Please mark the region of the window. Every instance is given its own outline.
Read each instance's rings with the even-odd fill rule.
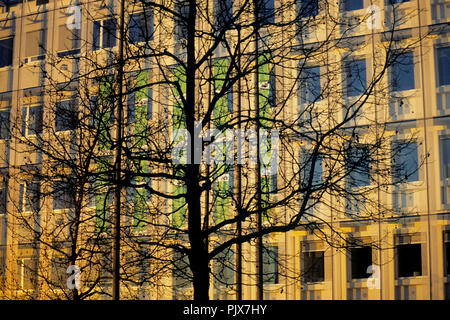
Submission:
[[[62,57],[73,54],[78,54],[80,51],[80,45],[79,30],[77,29],[72,30],[68,29],[66,25],[59,26],[58,47],[58,57]]]
[[[398,182],[401,181],[411,182],[419,180],[418,163],[418,148],[416,142],[411,142],[405,143],[401,142],[397,142],[393,144],[392,151],[392,168],[393,180]]]
[[[441,140],[441,146],[442,164],[442,168],[443,178],[445,179],[449,179],[450,177],[450,138],[446,138]]]
[[[439,85],[442,86],[446,85],[450,85],[450,47],[443,47],[437,49],[438,65],[439,81]]]
[[[99,21],[94,21],[93,26],[93,50],[97,50],[101,48],[110,48],[116,46],[117,36],[116,37],[117,29],[117,22],[115,18],[110,18],[110,19]]]
[[[444,235],[444,274],[448,276],[450,276],[450,231],[446,231]]]
[[[143,12],[132,14],[130,18],[129,29],[129,41],[132,43],[143,42],[153,40],[153,12],[151,11]]]
[[[32,290],[35,288],[37,277],[36,278],[37,267],[37,263],[36,259],[28,258],[23,258],[18,260],[17,268],[19,285],[20,289],[25,290]]]
[[[10,137],[10,114],[9,110],[0,110],[0,139],[9,139]]]
[[[53,191],[54,189],[53,198],[53,209],[57,210],[60,209],[73,208],[74,204],[74,199],[75,195],[74,190],[74,186],[69,183],[70,182],[64,181],[55,181],[53,185]]]
[[[42,114],[43,110],[41,105],[38,106],[29,106],[23,107],[22,112],[22,136],[34,135],[42,133]]]
[[[396,62],[392,67],[392,74],[391,72],[392,80],[392,85],[393,91],[401,91],[413,89],[415,88],[414,69],[414,56],[412,52],[404,54],[399,56]]]
[[[226,249],[217,255],[214,260],[214,277],[216,286],[230,286],[234,284],[234,254],[232,250]]]
[[[278,246],[267,246],[263,248],[263,283],[268,284],[274,284],[278,283]]]
[[[347,63],[345,68],[346,74],[347,96],[352,97],[360,95],[366,90],[367,83],[366,82],[366,61],[364,59],[351,61]]]
[[[353,147],[346,153],[346,162],[348,178],[348,183],[353,187],[359,187],[366,186],[370,184],[370,151],[368,147]]]
[[[308,252],[303,252],[303,275],[305,282],[324,282],[324,251],[312,251]]]
[[[9,37],[11,38],[1,39],[0,42],[0,68],[12,65],[13,59],[13,37]]]
[[[32,181],[34,182],[20,184],[19,195],[19,212],[39,212],[40,206],[40,183],[37,181]]]
[[[318,0],[301,0],[300,5],[299,12],[299,16],[302,18],[308,18],[306,17],[316,16],[318,13]]]
[[[300,104],[306,104],[313,103],[321,100],[321,92],[320,71],[320,67],[317,66],[313,67],[303,68],[300,79],[300,84],[299,86],[300,90],[299,95],[301,99]]]
[[[352,248],[350,249],[351,259],[351,279],[360,279],[367,278],[370,276],[367,272],[368,267],[372,265],[372,248],[369,246],[363,246],[365,247]]]
[[[215,22],[216,28],[220,31],[224,28],[225,28],[228,22],[232,19],[233,13],[233,0],[216,0],[215,13]],[[231,27],[227,27],[228,30]]]
[[[390,5],[402,3],[411,1],[409,0],[387,0]]]
[[[189,16],[189,4],[187,1],[183,0],[177,0],[177,1],[175,5],[175,9],[178,14],[183,18],[177,17],[175,19],[175,36],[177,40],[187,39],[188,33],[187,27],[188,23],[187,20]]]
[[[343,0],[344,8],[345,11],[350,11],[362,9],[364,8],[364,0]]]
[[[309,153],[305,153],[301,155],[303,158],[303,162],[301,170],[302,170],[302,174],[300,176],[301,180],[301,184],[303,188],[307,188],[309,184],[309,180],[312,173],[312,187],[316,187],[323,183],[323,156],[319,154],[316,158],[314,164],[314,169],[312,165],[313,160],[312,157],[313,155]]]
[[[66,272],[68,266],[68,262],[65,258],[61,256],[62,257],[56,257],[52,258],[51,263],[51,278],[52,284],[58,287],[59,288],[63,288],[65,289],[67,287],[66,282],[68,275]]]
[[[31,58],[31,61],[42,60],[45,56],[45,48],[46,38],[45,40],[46,32],[45,28],[40,30],[32,31],[26,33],[25,52],[25,56]]]
[[[404,277],[421,276],[422,274],[421,244],[402,244],[396,246],[397,255],[398,277]]]
[[[77,126],[78,121],[77,104],[75,100],[67,100],[56,103],[55,118],[55,131],[60,132],[58,131],[74,130]]]
[[[274,0],[257,0],[258,12],[258,16],[259,24],[262,25],[268,24],[272,23],[273,24],[275,20],[275,16]]]
[[[7,183],[3,182],[0,185],[0,214],[5,214],[7,210]]]
[[[188,256],[177,251],[174,251],[173,272],[173,276],[174,286],[177,288],[185,288],[190,286],[191,279],[192,277],[192,273],[190,268]]]

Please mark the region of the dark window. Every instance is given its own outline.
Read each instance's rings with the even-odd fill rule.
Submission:
[[[320,71],[320,67],[317,66],[313,67],[303,68],[300,79],[300,84],[299,86],[300,90],[299,95],[301,99],[300,102],[302,104],[306,104],[315,102],[321,100],[321,92]]]
[[[147,94],[148,98],[147,103],[147,119],[152,119],[153,108],[152,103],[153,105],[153,89],[150,87],[148,87],[147,90]]]
[[[351,97],[360,95],[365,92],[367,86],[366,79],[366,60],[356,60],[347,63],[346,68],[347,96]]]
[[[66,283],[68,276],[66,272],[68,265],[68,264],[67,260],[63,257],[54,257],[51,261],[51,278],[52,284],[59,288],[66,288]]]
[[[446,85],[450,85],[450,47],[442,47],[444,48],[439,48],[437,49],[439,76],[439,85],[441,86]]]
[[[1,110],[0,113],[0,139],[9,139],[10,135],[10,114],[9,110]]]
[[[230,89],[227,94],[227,102],[228,112],[233,112],[233,93],[232,89]]]
[[[363,9],[364,7],[364,0],[344,0],[344,9],[345,11],[349,11]]]
[[[233,14],[233,0],[216,0],[215,13],[215,22],[216,28],[220,31],[224,28],[225,28],[232,18]],[[228,30],[231,27],[227,27]]]
[[[2,214],[6,213],[7,207],[7,184],[3,183],[1,186],[0,191],[0,214]]]
[[[103,23],[103,33],[102,46],[103,48],[107,48],[114,47],[116,44],[116,36],[117,22],[115,18],[110,18],[112,19],[104,20]]]
[[[367,278],[370,276],[367,272],[368,267],[372,265],[372,248],[367,246],[366,247],[354,248],[350,248],[351,258],[351,279],[358,279]]]
[[[323,156],[319,154],[315,160],[313,169],[312,164],[312,154],[306,153],[301,156],[304,158],[302,168],[303,174],[301,174],[301,184],[305,189],[308,185],[311,174],[313,175],[312,180],[312,187],[316,187],[321,184],[322,184],[323,180]]]
[[[12,65],[13,59],[13,38],[11,37],[12,38],[8,38],[0,40],[0,68],[3,67]]]
[[[148,41],[153,40],[153,12],[151,11],[146,12],[136,13],[131,15],[130,19],[129,28],[129,41],[132,43]]]
[[[422,274],[421,244],[403,244],[401,245],[397,245],[397,251],[398,273],[398,277],[404,277],[421,276]]]
[[[407,2],[411,1],[409,0],[388,0],[388,4],[395,4]]]
[[[234,281],[234,255],[233,251],[229,250],[225,250],[218,254],[214,260],[214,271],[215,269],[214,277],[216,285],[223,286],[228,286],[233,285]]]
[[[393,151],[392,160],[392,172],[394,181],[405,181],[410,182],[419,180],[418,165],[418,148],[416,142],[410,142],[408,143],[394,143],[392,151]]]
[[[318,0],[301,0],[299,11],[299,16],[303,18],[311,17],[312,16],[316,16],[318,13]]]
[[[370,151],[368,147],[352,147],[347,153],[346,158],[346,164],[348,172],[348,181],[351,187],[357,187],[366,186],[370,184]]]
[[[93,50],[97,50],[101,48],[110,48],[116,46],[117,36],[117,20],[114,18],[101,21],[94,21],[93,26]]]
[[[49,0],[36,0],[36,5],[41,5],[49,3]]]
[[[20,184],[19,197],[19,212],[39,212],[40,206],[40,182],[30,182],[32,183]]]
[[[444,252],[444,256],[445,262],[444,269],[445,275],[450,276],[450,232],[446,232],[445,235]]]
[[[258,11],[258,16],[259,24],[262,25],[274,23],[275,19],[275,14],[274,9],[275,11],[274,4],[274,0],[257,0]]]
[[[58,131],[74,130],[77,126],[78,119],[77,106],[76,102],[73,100],[67,100],[65,101],[61,101],[56,104],[55,121],[55,129],[58,133]]]
[[[37,268],[37,260],[30,258],[25,258],[18,260],[18,268],[17,268],[19,284],[20,289],[25,290],[31,290],[35,288],[37,277],[36,278]]]
[[[324,251],[312,251],[303,253],[304,268],[303,273],[305,282],[324,282]]]
[[[69,183],[65,181],[55,181],[53,187],[54,192],[53,195],[53,209],[57,210],[60,209],[72,208],[74,205],[74,187]]]
[[[189,3],[185,0],[177,0],[175,7],[176,12],[182,17],[176,17],[175,20],[175,33],[176,39],[180,40],[183,39],[187,39],[188,33],[188,22],[187,20],[189,16]]]
[[[100,45],[101,27],[101,21],[94,21],[93,24],[93,49],[94,51],[100,49]]]
[[[441,140],[441,146],[442,162],[443,178],[450,178],[450,138],[446,138]]]
[[[185,288],[190,286],[192,275],[191,269],[190,269],[188,256],[180,253],[177,250],[174,254],[173,271],[173,276],[174,286],[177,288]]]
[[[263,248],[263,283],[268,284],[274,284],[278,283],[278,246],[268,246]]]
[[[31,107],[23,107],[22,112],[22,136],[33,135],[38,134],[42,132],[42,106],[33,106]]]
[[[400,91],[413,89],[415,88],[414,71],[414,58],[413,53],[407,53],[398,57],[396,62],[392,68],[392,81],[393,91]]]

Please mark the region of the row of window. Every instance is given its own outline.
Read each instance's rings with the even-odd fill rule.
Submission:
[[[396,61],[392,66],[389,74],[391,91],[396,92],[414,89],[416,87],[415,82],[415,71],[414,56],[412,52],[399,55]],[[321,94],[321,71],[319,66],[311,66],[303,69],[300,78],[299,92],[298,95],[300,104],[306,104],[320,101],[322,99]],[[360,95],[364,93],[367,87],[367,82],[366,59],[360,59],[347,62],[344,66],[344,78],[346,82],[346,96],[351,97]],[[437,60],[438,86],[450,85],[450,47],[441,47],[436,50]]]

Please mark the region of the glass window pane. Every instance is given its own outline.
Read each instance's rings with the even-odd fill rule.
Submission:
[[[370,151],[368,147],[354,147],[348,152],[346,162],[348,172],[349,176],[349,184],[353,187],[357,187],[366,186],[370,184]]]
[[[446,47],[442,48],[438,48],[437,51],[438,58],[439,78],[439,85],[441,86],[446,85],[450,85],[450,47]]]
[[[344,0],[344,9],[345,11],[349,11],[363,9],[364,7],[364,0]]]
[[[299,16],[303,18],[314,16],[316,16],[318,13],[318,0],[301,0],[300,7]]]
[[[68,100],[64,101],[56,103],[55,121],[55,129],[58,133],[58,131],[74,130],[76,127],[78,118],[76,102],[73,100]]]
[[[351,248],[351,273],[352,279],[356,279],[367,278],[370,276],[367,272],[368,267],[372,264],[372,248],[367,246],[368,247],[355,248]]]
[[[93,50],[98,50],[100,47],[100,38],[101,22],[99,21],[94,21],[93,26]]]
[[[404,277],[421,276],[422,274],[421,248],[421,244],[406,244],[402,245],[398,245],[397,248],[398,273],[398,277]]]
[[[233,11],[233,0],[216,0],[215,13],[215,20],[216,27],[219,31],[224,28],[227,23],[232,19]]]
[[[443,164],[442,162],[443,170],[443,177],[446,178],[450,178],[450,139],[443,139],[441,142],[442,158]]]
[[[274,14],[274,0],[258,0],[258,5],[259,9],[258,14],[259,12],[259,22],[262,26],[263,25],[271,23],[274,23],[275,19]]]
[[[117,26],[117,22],[115,18],[110,18],[112,19],[104,20],[103,23],[103,33],[102,46],[103,48],[107,48],[114,47],[116,44],[117,37],[116,32]]]
[[[3,67],[7,66],[12,65],[13,59],[13,38],[11,37],[12,38],[8,38],[0,40],[0,68]]]
[[[324,281],[324,251],[313,251],[311,252],[305,252],[303,255],[303,272],[302,272],[305,282],[320,282]]]
[[[0,139],[9,139],[10,135],[10,114],[9,110],[3,110],[1,111],[0,112]]]
[[[278,283],[278,246],[268,246],[263,248],[263,282],[267,284],[273,284]]]
[[[392,166],[393,176],[394,180],[403,180],[408,182],[417,181],[419,180],[418,165],[418,148],[416,142],[412,142],[410,143],[394,143],[393,148]]]
[[[414,58],[413,53],[407,53],[398,57],[397,62],[393,65],[392,70],[392,83],[394,91],[400,91],[413,89],[415,88],[414,71]]]
[[[347,95],[351,97],[361,95],[366,89],[367,84],[366,81],[366,64],[365,60],[356,60],[347,63],[346,68]]]
[[[302,70],[300,85],[300,91],[299,95],[301,96],[301,103],[305,104],[310,103],[316,102],[321,100],[321,90],[320,67],[317,66],[313,67],[309,67]]]

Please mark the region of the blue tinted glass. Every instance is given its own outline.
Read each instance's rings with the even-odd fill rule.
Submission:
[[[274,23],[274,0],[258,0],[259,8],[259,21],[261,25],[267,24],[270,23]]]
[[[304,99],[304,103],[311,103],[316,101],[320,101],[321,97],[320,96],[321,92],[320,73],[320,67],[314,67],[306,68],[303,73],[304,90],[303,95]]]
[[[318,13],[318,0],[302,0],[300,6],[300,11],[299,13],[300,17],[306,18],[307,17],[316,16]]]
[[[450,85],[450,47],[446,47],[442,48],[437,49],[438,58],[439,78],[439,83],[441,86],[444,85]]]
[[[100,30],[101,22],[99,21],[94,21],[93,26],[93,50],[98,50],[100,47]]]
[[[364,6],[364,1],[362,0],[344,0],[345,2],[345,10],[347,11],[358,10],[363,8]]]
[[[414,62],[413,53],[406,53],[405,55],[399,56],[398,60],[393,66],[392,78],[393,90],[396,91],[410,90],[415,88],[414,73]]]
[[[351,186],[357,187],[366,186],[370,184],[370,153],[368,148],[364,147],[354,148],[349,152],[347,162],[347,170],[349,170],[349,182]]]
[[[219,30],[225,27],[225,24],[229,22],[231,20],[233,12],[233,1],[231,0],[217,0],[215,10],[216,26]]]
[[[117,27],[117,23],[116,19],[115,20],[114,18],[103,21],[103,37],[102,46],[103,48],[107,48],[114,47],[116,44],[117,36],[116,31]]]
[[[415,181],[419,181],[418,164],[418,148],[416,142],[407,143],[398,143],[394,145],[393,152],[394,152],[392,161],[393,171],[393,176],[394,180],[404,180],[408,182]]]
[[[356,96],[362,94],[366,89],[366,65],[365,60],[355,60],[347,64],[346,70],[347,92],[347,96]]]
[[[13,51],[13,38],[9,38],[1,40],[0,41],[0,68],[3,67],[7,66],[12,65]]]

